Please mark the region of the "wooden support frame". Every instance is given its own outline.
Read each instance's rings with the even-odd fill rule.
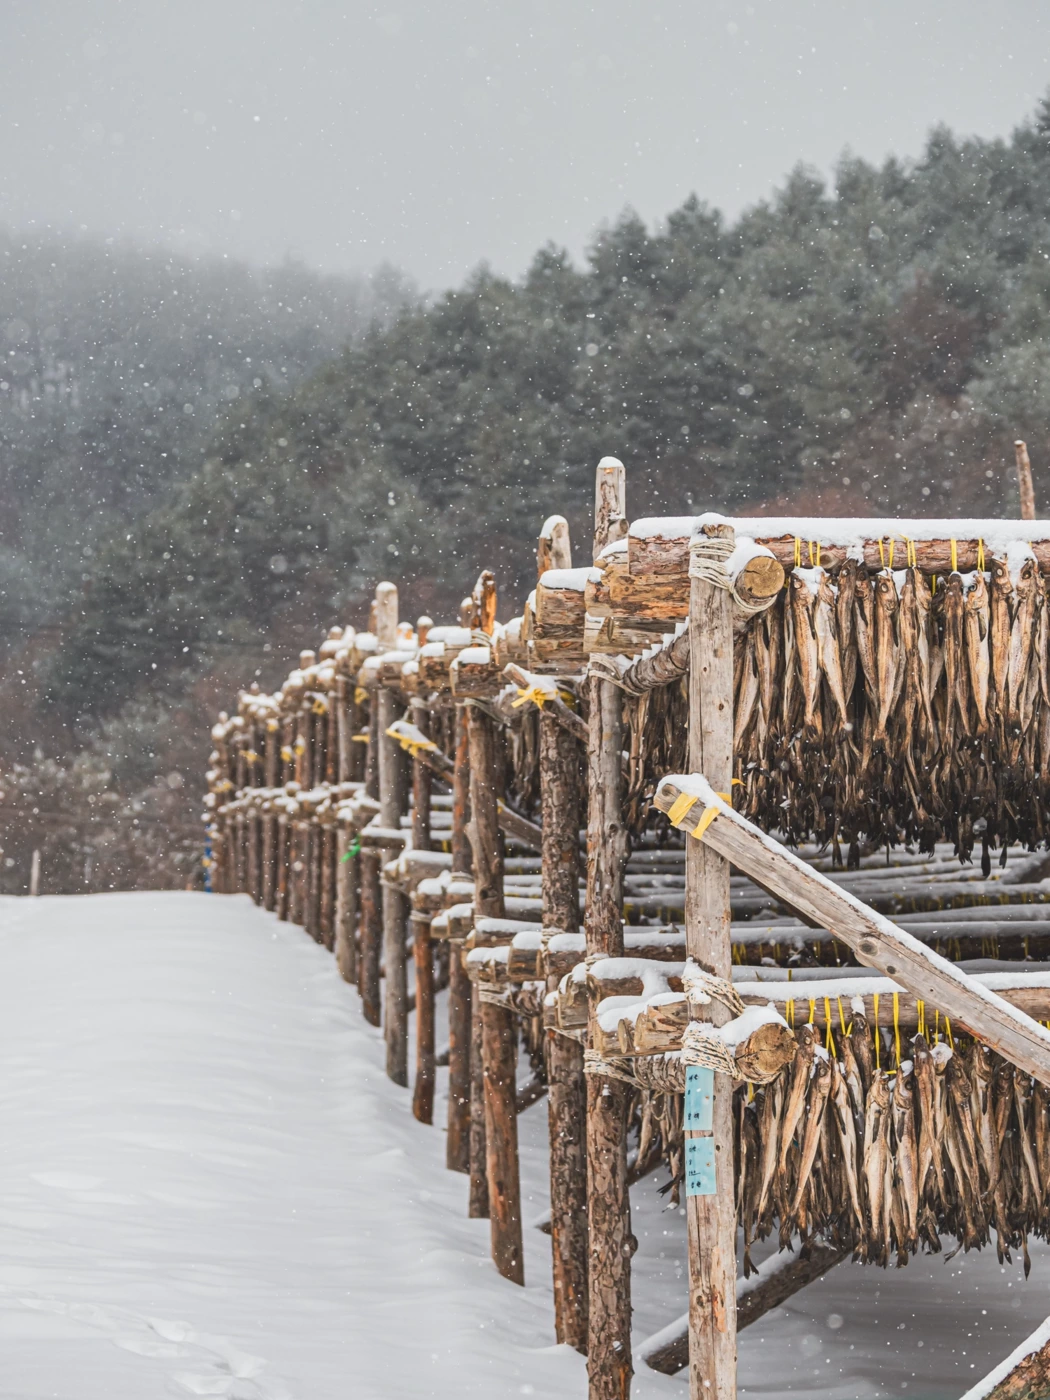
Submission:
[[[831,928],[836,939],[850,948],[861,963],[875,968],[933,1006],[1040,1082],[1050,1085],[1050,1031],[908,933],[778,845],[730,808],[704,778],[665,778],[653,801],[668,812],[682,790],[697,791],[698,812],[714,806],[718,814],[687,849],[703,846],[734,865],[818,927]],[[696,820],[684,823],[691,831]]]
[[[622,1081],[595,1074],[586,1074],[586,1142],[589,1251],[588,1379],[590,1400],[622,1400],[629,1393],[633,1367],[631,1352],[631,1258],[637,1245],[631,1232],[627,1177],[626,1124],[629,1090]],[[588,681],[588,784],[586,945],[588,954],[623,955],[623,879],[627,841],[621,810],[623,733],[621,694],[609,681],[593,678]],[[624,467],[616,459],[604,458],[597,468],[594,555],[626,532]]]

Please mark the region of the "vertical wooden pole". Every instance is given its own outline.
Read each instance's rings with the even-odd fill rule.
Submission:
[[[446,1166],[450,1170],[468,1173],[470,1169],[470,1128],[471,986],[462,965],[461,943],[455,940],[450,948],[448,1013],[449,1019],[449,1092],[446,1149]],[[464,876],[471,874],[473,867],[468,831],[470,811],[469,788],[469,748],[466,707],[459,702],[454,709],[455,743],[453,785],[452,872]]]
[[[500,1275],[523,1286],[524,1274],[520,1179],[516,1108],[517,1022],[512,1010],[482,999],[480,1008],[482,1024],[487,1171],[492,1256]]]
[[[345,981],[352,984],[357,981],[357,967],[355,933],[357,905],[357,858],[350,854],[354,835],[345,823],[340,822],[336,829],[335,864],[335,953],[338,970]]]
[[[380,880],[380,868],[382,852],[369,848],[361,851],[358,859],[360,863],[360,889],[361,909],[360,942],[358,965],[358,985],[362,1003],[362,1015],[371,1025],[379,1026],[381,1021],[380,1004],[381,991],[380,978],[380,959],[382,922]]]
[[[382,885],[383,960],[385,980],[384,1001],[384,1026],[387,1074],[395,1083],[408,1087],[408,999],[406,949],[407,902],[401,890],[384,878]],[[386,731],[397,717],[394,695],[383,686],[377,693],[380,733],[379,737],[380,823],[386,827],[398,828],[404,804],[404,770],[403,753],[399,744],[387,736]]]
[[[588,1379],[590,1400],[624,1400],[629,1394],[633,1368],[631,1352],[631,1257],[637,1245],[631,1232],[626,1157],[626,1118],[629,1099],[628,1086],[621,1081],[594,1074],[587,1074],[587,1172],[589,1255]],[[621,757],[623,745],[621,692],[611,683],[591,677],[588,682],[588,787],[586,945],[588,954],[623,955],[623,874],[627,852],[627,839],[622,817]],[[626,532],[624,468],[615,458],[601,460],[596,475],[594,558],[610,542]]]
[[[430,935],[431,916],[415,911],[412,916],[416,1006],[416,1069],[413,1090],[413,1114],[419,1122],[432,1123],[435,1076],[435,1025],[433,952]],[[417,757],[412,763],[412,845],[417,850],[430,850],[431,769]],[[430,712],[426,701],[416,698],[410,706],[412,722],[428,737],[430,732]]]
[[[484,1072],[482,1023],[478,984],[468,982],[471,1012],[470,1027],[469,1159],[468,1217],[480,1219],[488,1218],[490,1210],[487,1167],[486,1122],[484,1095]]]
[[[275,910],[280,921],[289,920],[289,865],[290,859],[289,850],[290,842],[289,835],[290,825],[288,815],[282,811],[277,818],[276,858],[277,864]]]
[[[1025,520],[1034,520],[1036,516],[1031,466],[1026,443],[1018,439],[1015,443],[1015,457],[1018,474],[1021,518]]]
[[[469,752],[471,817],[469,827],[474,869],[474,909],[477,916],[502,917],[504,913],[502,837],[498,825],[497,735],[491,718],[476,706],[468,704],[466,708]],[[471,1174],[471,1215],[481,1216],[490,1214],[487,1138],[491,1117],[486,1111],[485,1075],[486,1041],[478,987],[474,986],[472,999],[471,1110],[470,1166]],[[497,1039],[489,1048],[497,1056],[503,1052]],[[495,1033],[497,1023],[490,1018],[488,1024],[490,1035]]]
[[[334,951],[335,945],[335,827],[330,813],[319,826],[318,837],[320,864],[320,901],[319,924],[320,940],[329,951]]]
[[[550,1157],[551,1235],[556,1339],[585,1353],[587,1345],[587,1285],[586,1094],[582,1047],[578,1042],[551,1029],[547,1033],[548,1116]],[[580,783],[580,750],[577,742],[552,715],[540,712],[539,752],[542,825],[542,920],[545,931],[576,932],[580,925],[579,875]]]
[[[731,1079],[717,1072],[713,1077],[712,1129],[715,1187],[713,1194],[687,1194],[686,1203],[688,1228],[690,1400],[736,1400],[736,1226]],[[731,599],[728,590],[696,577],[691,578],[689,623],[690,649],[688,770],[703,774],[718,792],[729,792],[732,776],[733,705],[733,640]],[[687,838],[685,923],[687,954],[703,968],[728,981],[731,977],[730,863],[701,842]],[[692,1016],[722,1024],[730,1015],[718,1001],[692,1008]],[[704,533],[734,538],[731,525],[710,525]]]
[[[381,852],[372,847],[360,852],[360,892],[361,908],[358,983],[364,1018],[377,1027],[380,1023],[380,965],[382,930],[380,879]],[[379,711],[377,693],[374,688],[370,694],[369,734],[365,770],[365,794],[377,800],[379,785]]]

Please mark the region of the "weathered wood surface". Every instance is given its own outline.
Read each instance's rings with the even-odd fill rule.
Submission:
[[[448,1017],[449,1025],[449,1096],[446,1147],[446,1166],[450,1170],[466,1173],[470,1171],[471,1081],[471,986],[462,964],[461,944],[455,942],[450,945]]]
[[[549,1090],[548,1109],[553,1278],[556,1340],[586,1352],[588,1319],[587,1295],[588,1245],[585,1131],[586,1103],[582,1047],[572,1040],[549,1031],[546,1043]],[[580,922],[580,752],[577,740],[545,703],[539,721],[540,794],[543,831],[542,864],[542,918],[546,929],[577,930]]]
[[[631,1258],[637,1245],[632,1234],[627,1179],[626,1120],[630,1089],[618,1079],[586,1074],[586,1134],[589,1262],[588,1373],[590,1400],[624,1400],[629,1394],[633,1367],[631,1351]],[[623,873],[628,847],[622,812],[622,706],[620,692],[606,680],[588,680],[588,783],[586,945],[588,954],[621,955],[623,934]],[[612,541],[622,537],[626,530],[624,470],[616,459],[602,459],[596,477],[595,557]]]
[[[711,1195],[687,1195],[689,1306],[689,1363],[691,1400],[736,1400],[736,1220],[733,1158],[732,1083],[727,1075],[715,1073],[712,1118],[716,1190]],[[691,578],[689,629],[690,644],[688,753],[690,764],[703,772],[705,764],[724,791],[730,791],[733,757],[733,638],[731,599],[727,590],[700,578]],[[715,852],[692,840],[686,848],[686,945],[688,956],[708,972],[728,981],[732,972],[729,862]],[[723,1025],[730,1014],[720,1001],[691,1007],[694,1018]],[[732,538],[731,528],[715,526],[707,535]]]
[[[777,846],[738,814],[732,811],[706,786],[711,805],[719,805],[720,813],[706,828],[699,843],[730,861],[817,926],[830,928],[837,939],[849,947],[862,965],[874,967],[944,1014],[1043,1083],[1050,1084],[1050,1032],[887,919],[872,912],[851,893],[840,888],[785,849]],[[667,812],[681,790],[672,780],[663,780],[654,799],[657,806]],[[696,806],[697,819],[708,799],[704,795]]]
[[[401,890],[389,880],[382,879],[383,972],[385,980],[384,1003],[384,1028],[387,1074],[395,1083],[408,1087],[408,997],[406,947],[407,902]],[[401,746],[385,732],[395,720],[396,704],[392,691],[382,687],[376,695],[380,727],[379,774],[380,823],[387,829],[398,828],[405,803],[405,763]]]
[[[433,952],[430,936],[430,917],[414,912],[411,917],[413,933],[413,957],[415,974],[416,1060],[413,1090],[413,1113],[418,1121],[429,1124],[433,1121],[433,1104],[436,1073],[434,1061],[435,1047],[435,1021]],[[432,779],[430,769],[417,755],[412,762],[412,844],[414,850],[424,852],[430,849]],[[412,720],[421,733],[429,738],[430,726],[429,708],[423,700],[415,699],[409,708]]]
[[[911,537],[918,569],[928,574],[947,574],[953,569],[952,537],[926,538],[925,522],[890,519],[847,520],[821,519],[819,542],[808,539],[805,531],[818,522],[788,518],[736,517],[730,521],[738,533],[769,549],[787,570],[796,564],[796,540],[801,542],[801,561],[806,567],[818,563],[833,569],[843,563],[851,551],[862,553],[864,565],[873,570],[889,565],[903,567]],[[689,545],[697,517],[669,517],[636,522],[628,539],[629,568],[632,575],[688,575]],[[983,522],[963,519],[944,523],[955,529],[955,565],[961,572],[975,569],[982,554],[986,565],[995,552],[987,537],[993,534],[998,541],[1010,537],[1031,545],[1042,572],[1050,571],[1050,521],[1034,521],[1011,532],[1006,521]]]
[[[483,1000],[480,1009],[482,1026],[487,1179],[492,1258],[501,1276],[524,1286],[524,1271],[515,1079],[516,1061],[517,1022],[513,1011]]]
[[[1035,521],[1036,513],[1031,465],[1026,443],[1018,439],[1015,443],[1015,457],[1018,475],[1020,515],[1023,520]]]
[[[478,987],[477,983],[468,983],[471,1006],[469,1130],[469,1189],[468,1214],[470,1218],[488,1218],[490,1209],[488,1182],[486,1128],[483,1032]]]
[[[371,1025],[379,1026],[381,1021],[380,1002],[381,991],[380,978],[380,966],[382,935],[382,899],[380,885],[381,854],[378,850],[362,849],[359,855],[361,908],[358,971],[358,986],[362,1003],[362,1014]]]
[[[337,967],[344,980],[352,984],[357,981],[357,966],[355,930],[358,904],[357,889],[358,858],[351,854],[353,836],[347,824],[340,824],[336,832],[335,869],[336,891],[335,930],[335,952]]]

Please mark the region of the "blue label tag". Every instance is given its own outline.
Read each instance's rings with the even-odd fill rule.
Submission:
[[[686,1068],[685,1100],[684,1111],[684,1127],[686,1131],[711,1131],[713,1124],[713,1104],[714,1072],[711,1068],[689,1064]]]
[[[714,1137],[685,1137],[685,1176],[687,1196],[712,1195],[716,1193]]]

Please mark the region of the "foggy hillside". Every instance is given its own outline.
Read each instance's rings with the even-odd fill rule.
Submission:
[[[198,270],[166,258],[99,248],[3,249],[20,273],[3,279],[1,320],[12,367],[2,395],[4,622],[11,658],[0,696],[19,736],[23,813],[61,789],[64,814],[91,789],[91,816],[66,881],[180,882],[162,841],[143,859],[150,811],[183,822],[191,850],[204,715],[249,679],[265,639],[275,682],[296,652],[335,619],[361,623],[364,594],[388,569],[411,584],[402,611],[447,618],[482,566],[519,592],[534,566],[531,533],[542,512],[565,510],[580,548],[588,523],[572,515],[599,456],[612,451],[627,463],[629,512],[792,505],[833,514],[1015,514],[1011,440],[1027,436],[1040,483],[1050,456],[1050,106],[1007,141],[961,140],[939,129],[916,162],[842,160],[832,189],[802,168],[733,224],[692,198],[653,231],[628,211],[597,234],[582,267],[553,246],[540,250],[520,282],[479,270],[463,287],[420,305],[391,276],[384,285],[327,281],[294,267],[261,276],[232,266]],[[88,849],[108,792],[143,792],[140,831],[113,841],[109,863]],[[9,868],[12,891],[24,884],[24,848]],[[37,839],[23,824],[20,848]]]

